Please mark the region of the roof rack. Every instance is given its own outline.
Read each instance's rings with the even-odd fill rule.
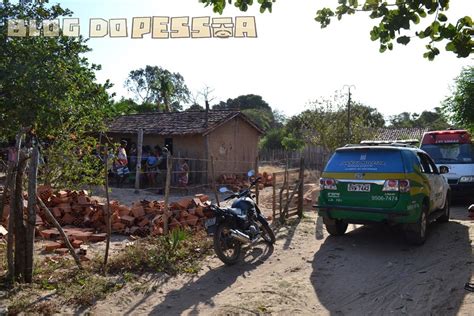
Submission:
[[[415,139],[408,139],[406,140],[385,140],[381,141],[377,140],[364,140],[360,142],[359,147],[360,145],[375,146],[379,146],[384,145],[388,146],[409,147],[415,147],[419,144],[419,140]]]

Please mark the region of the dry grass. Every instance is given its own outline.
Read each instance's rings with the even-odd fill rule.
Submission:
[[[84,270],[79,270],[71,259],[67,257],[56,257],[35,262],[34,283],[30,285],[17,285],[7,292],[6,303],[10,312],[16,313],[52,314],[60,311],[58,307],[65,304],[80,307],[89,306],[104,298],[109,294],[123,288],[128,282],[132,282],[145,272],[164,272],[168,274],[189,273],[197,273],[200,268],[201,259],[208,254],[211,244],[203,233],[194,235],[183,232],[179,232],[166,237],[151,237],[135,241],[135,243],[123,249],[118,253],[110,258],[108,268],[108,275],[104,276],[102,269],[102,255],[84,263]],[[46,301],[39,299],[46,294],[51,294],[51,298]]]

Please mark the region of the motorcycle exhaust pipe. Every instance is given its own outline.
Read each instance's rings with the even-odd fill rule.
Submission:
[[[231,236],[233,238],[245,244],[251,243],[251,239],[245,234],[239,231],[235,230],[230,230]]]

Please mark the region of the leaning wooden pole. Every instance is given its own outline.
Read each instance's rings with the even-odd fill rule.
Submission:
[[[107,236],[105,253],[104,258],[103,269],[105,275],[107,272],[107,265],[110,245],[111,233],[111,225],[110,202],[109,192],[108,177],[108,146],[106,146],[104,156],[105,156],[104,163],[105,188],[106,200],[106,208],[105,206],[106,216]]]
[[[26,283],[32,283],[34,260],[34,245],[35,237],[36,215],[37,201],[36,203],[37,181],[38,170],[39,156],[39,150],[37,142],[33,142],[33,149],[32,156],[30,162],[28,176],[28,213],[26,231],[26,257],[25,280]]]
[[[167,174],[165,184],[165,199],[164,197],[165,205],[164,220],[164,224],[163,231],[164,229],[164,234],[167,235],[169,230],[168,226],[169,216],[168,218],[169,208],[169,197],[170,185],[171,177],[172,161],[172,157],[168,152],[166,153],[167,157]]]
[[[74,259],[79,269],[83,269],[79,258],[75,252],[75,251],[68,238],[61,226],[54,217],[50,210],[49,209],[44,203],[39,196],[37,196],[37,200],[42,209],[44,210],[45,214],[50,222],[51,223],[56,227],[64,241],[70,253]]]

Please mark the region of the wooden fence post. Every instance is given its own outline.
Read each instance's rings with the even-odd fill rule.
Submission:
[[[303,207],[304,197],[303,199],[304,191],[304,157],[301,157],[300,161],[299,180],[298,200],[298,214],[299,218],[302,218],[303,216]]]
[[[140,185],[140,175],[142,159],[143,136],[143,129],[139,129],[138,133],[137,148],[136,166],[135,185],[135,193],[137,194],[139,193]]]
[[[33,149],[32,156],[30,162],[28,176],[28,211],[26,231],[26,255],[25,262],[26,260],[25,275],[25,282],[32,283],[33,270],[34,260],[34,245],[35,237],[36,215],[36,208],[37,204],[36,199],[38,167],[39,159],[39,150],[36,138],[33,144]]]
[[[169,208],[169,194],[171,178],[172,160],[172,155],[168,152],[166,153],[167,157],[167,174],[165,184],[165,198],[164,196],[165,202],[164,223],[164,234],[167,235],[169,231],[168,224],[168,220],[169,220],[168,216]]]
[[[258,176],[259,171],[258,173],[259,158],[257,154],[257,157],[255,159],[255,177],[259,177]],[[255,191],[256,195],[256,203],[258,206],[259,202],[259,183],[256,183],[256,187]]]
[[[110,202],[109,194],[108,177],[108,146],[106,146],[105,149],[104,169],[105,179],[105,183],[106,205],[106,217],[107,235],[106,246],[104,258],[103,269],[104,274],[108,273],[107,272],[107,266],[109,250],[110,246],[111,232],[111,225]]]
[[[272,176],[272,189],[273,193],[272,198],[272,214],[273,218],[272,218],[274,221],[276,214],[276,173],[273,173]]]
[[[211,154],[211,177],[212,177],[211,181],[213,189],[218,207],[220,207],[220,204],[218,195],[215,181],[214,164],[214,158]]]

